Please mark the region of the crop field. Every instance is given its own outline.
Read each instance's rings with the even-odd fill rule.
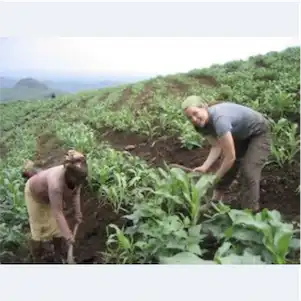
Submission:
[[[221,65],[213,65],[209,68],[192,70],[187,73],[158,77],[132,84],[64,96],[54,100],[17,102],[1,105],[0,172],[0,263],[31,263],[28,245],[29,228],[23,194],[24,182],[20,172],[25,159],[30,159],[43,168],[61,163],[65,151],[70,147],[86,153],[89,166],[89,177],[82,193],[82,208],[84,221],[79,228],[74,249],[76,263],[149,263],[169,264],[176,263],[219,264],[288,264],[300,262],[300,159],[300,47],[251,57],[244,61],[234,61]],[[261,185],[261,212],[256,214],[240,209],[237,196],[239,185],[235,182],[229,189],[225,202],[212,204],[208,210],[203,210],[212,190],[212,177],[208,175],[197,177],[170,166],[171,162],[197,168],[206,158],[209,148],[204,138],[194,131],[192,126],[181,112],[180,105],[184,97],[191,94],[201,94],[212,100],[228,100],[249,106],[263,113],[270,121],[272,133],[272,148],[269,160],[263,171]],[[66,215],[72,228],[74,223],[72,207],[66,203]]]

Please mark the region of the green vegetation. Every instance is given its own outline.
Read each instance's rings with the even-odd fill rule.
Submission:
[[[255,215],[246,210],[238,210],[221,203],[214,204],[205,210],[213,179],[210,175],[199,178],[164,164],[159,167],[150,164],[152,158],[147,161],[123,149],[127,144],[112,138],[117,133],[124,137],[134,136],[147,137],[150,148],[165,137],[176,137],[184,150],[205,146],[203,140],[181,113],[180,106],[183,97],[190,94],[203,94],[208,100],[229,99],[235,102],[248,105],[264,113],[270,119],[273,141],[269,165],[278,170],[289,166],[298,168],[300,144],[299,136],[300,76],[300,48],[295,47],[278,53],[273,52],[263,56],[252,57],[245,61],[230,62],[224,65],[215,65],[205,69],[195,69],[188,73],[159,77],[133,84],[80,93],[75,96],[63,96],[51,102],[31,101],[1,105],[1,131],[0,148],[1,152],[0,197],[0,254],[3,259],[10,252],[15,253],[24,243],[28,231],[27,216],[23,198],[24,183],[19,173],[25,159],[35,159],[37,136],[49,133],[61,141],[64,148],[73,147],[86,153],[90,171],[88,183],[86,189],[92,192],[95,199],[112,205],[112,211],[127,220],[122,225],[108,224],[106,247],[102,254],[103,261],[117,263],[149,263],[258,264],[269,263],[280,264],[298,262],[295,252],[299,247],[299,230],[292,222],[285,221],[279,211],[265,209]],[[295,180],[297,184],[295,194],[299,193],[299,180]],[[46,153],[61,146],[53,145]]]

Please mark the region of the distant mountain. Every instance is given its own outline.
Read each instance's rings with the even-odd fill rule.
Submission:
[[[3,101],[25,100],[29,100],[49,98],[53,98],[61,94],[65,94],[66,92],[56,89],[49,88],[46,84],[32,78],[24,78],[18,81],[11,87],[6,87],[12,84],[12,80],[10,81],[5,78],[1,78],[0,91],[0,101],[5,102]]]
[[[99,89],[107,87],[117,86],[122,84],[125,82],[119,81],[110,80],[96,81],[81,81],[69,80],[71,81],[66,80],[54,81],[48,80],[43,82],[45,84],[49,87],[53,89],[56,89],[64,91],[71,93],[75,93],[80,91],[89,90]]]
[[[23,100],[28,100],[46,98],[53,93],[57,95],[62,94],[76,93],[81,91],[101,89],[107,87],[117,86],[123,84],[136,80],[129,78],[129,80],[119,78],[106,80],[102,79],[98,81],[96,78],[87,78],[83,76],[83,78],[59,78],[53,77],[54,79],[45,80],[41,79],[38,80],[32,77],[26,77],[21,79],[5,76],[0,76],[0,101]]]
[[[38,81],[38,80],[31,78],[25,78],[20,80],[12,87],[16,89],[20,88],[24,88],[23,87],[36,89],[47,90],[49,89],[46,84],[43,83]]]

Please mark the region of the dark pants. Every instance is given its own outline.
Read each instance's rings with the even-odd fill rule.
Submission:
[[[232,167],[224,176],[217,185],[215,189],[222,191],[227,190],[237,175],[240,170],[240,179],[241,188],[240,199],[242,207],[254,210],[259,209],[260,189],[260,185],[261,173],[270,153],[270,132],[267,127],[262,134],[255,136],[243,141],[235,141],[236,161]]]

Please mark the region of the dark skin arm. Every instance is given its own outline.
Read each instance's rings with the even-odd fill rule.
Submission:
[[[75,212],[75,217],[77,221],[77,222],[81,222],[82,216],[81,210],[80,199],[81,186],[79,187],[78,187],[74,196],[73,201],[74,208]]]
[[[69,242],[73,241],[73,235],[70,229],[65,217],[63,213],[63,198],[62,193],[59,189],[53,188],[49,190],[49,193],[50,205],[54,216],[56,220],[63,237],[65,238],[67,242]]]

